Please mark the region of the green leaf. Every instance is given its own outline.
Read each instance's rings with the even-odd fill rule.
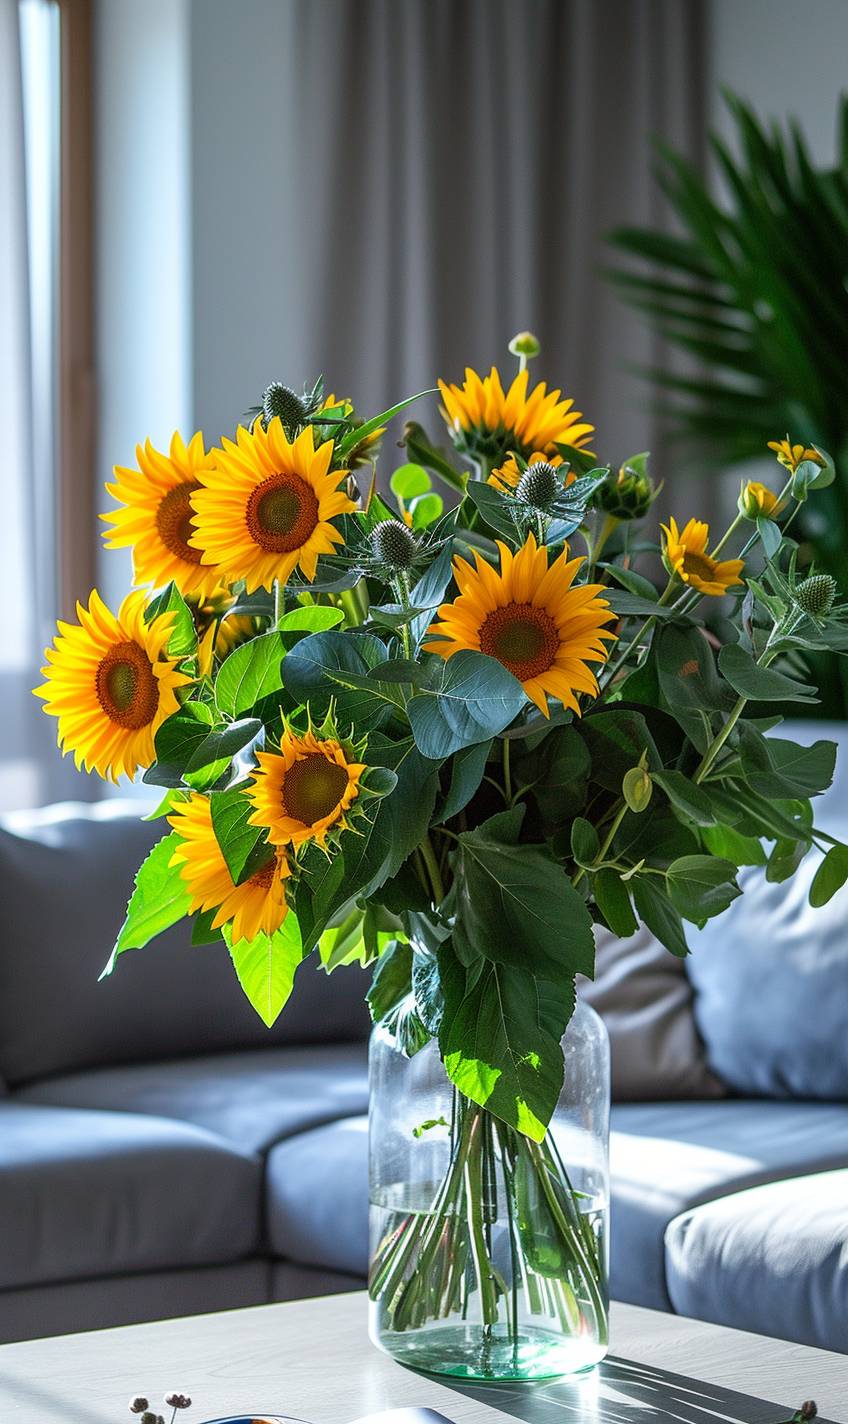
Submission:
[[[312,605],[294,608],[282,616],[276,627],[277,633],[305,632],[310,633],[330,630],[344,620],[344,612],[340,609],[322,605]]]
[[[719,670],[732,687],[740,696],[757,701],[791,701],[808,703],[817,701],[816,690],[813,686],[801,684],[779,672],[758,666],[752,656],[738,644],[728,644],[721,649],[718,659]]]
[[[715,813],[708,794],[682,773],[672,770],[665,770],[653,773],[652,778],[666,793],[671,804],[686,817],[700,826],[709,826],[715,823]]]
[[[729,861],[709,855],[686,855],[672,862],[666,873],[669,893],[673,904],[682,917],[698,925],[723,912],[741,892],[735,880],[737,866]]]
[[[172,629],[165,646],[168,655],[174,658],[181,659],[195,654],[197,649],[197,636],[191,611],[173,581],[147,605],[144,615],[145,623],[150,625],[155,618],[165,613],[172,613],[174,617]]]
[[[283,688],[282,663],[285,652],[285,645],[280,633],[275,631],[254,638],[233,650],[222,664],[215,682],[215,697],[217,705],[222,714],[235,718],[254,707],[257,702]],[[299,612],[313,611],[304,609]]]
[[[519,534],[519,527],[516,521],[518,510],[513,496],[505,494],[493,486],[482,480],[469,480],[467,487],[467,495],[491,530],[501,535],[514,544]]]
[[[467,964],[481,955],[500,964],[523,968],[554,978],[582,973],[591,977],[594,969],[594,942],[588,909],[563,869],[545,847],[518,842],[524,808],[518,807],[489,819],[473,830],[459,834],[454,864],[453,904],[455,916],[453,938],[457,953]]]
[[[204,743],[215,721],[213,710],[204,703],[189,701],[162,723],[156,733],[154,742],[156,761],[145,773],[143,779],[145,783],[175,788],[181,787],[183,783],[183,773],[195,751]]]
[[[399,413],[417,400],[424,396],[437,393],[437,388],[432,388],[405,399],[357,427],[352,428],[342,439],[337,446],[337,453],[342,460],[365,439],[379,429],[383,427]]]
[[[258,718],[238,720],[221,729],[212,730],[194,750],[184,770],[183,778],[194,790],[205,790],[212,786],[229,767],[233,757],[251,747],[264,736],[264,725]]]
[[[623,590],[605,590],[604,596],[610,607],[621,617],[655,618],[665,620],[670,619],[681,620],[680,611],[665,605],[660,605],[649,597]]]
[[[809,849],[809,845],[802,840],[777,839],[769,857],[766,870],[766,880],[771,883],[782,883],[793,876]]]
[[[848,880],[848,847],[838,843],[830,848],[815,873],[809,893],[809,904],[816,908],[822,907],[837,893]]]
[[[223,937],[220,929],[212,929],[212,923],[217,911],[213,908],[207,911],[194,913],[190,920],[192,929],[191,936],[191,947],[200,947],[212,944],[222,943]]]
[[[106,966],[100,975],[101,979],[111,974],[120,955],[129,950],[143,948],[152,939],[172,926],[189,913],[191,898],[187,887],[176,868],[171,868],[171,858],[183,842],[175,832],[171,832],[155,845],[137,872],[135,879],[135,888],[129,902],[126,917]]]
[[[721,824],[702,827],[700,834],[704,846],[711,854],[732,862],[735,866],[765,865],[767,857],[759,839],[743,834],[734,828]]]
[[[390,488],[397,498],[407,501],[431,491],[431,482],[429,474],[422,465],[410,462],[402,465],[393,472],[390,479]]]
[[[772,559],[778,552],[782,543],[782,535],[779,526],[767,517],[759,516],[756,521],[756,526],[767,558]]]
[[[335,700],[338,722],[352,724],[360,730],[367,730],[382,724],[391,713],[391,707],[375,695],[375,689],[341,689],[328,673],[345,671],[364,677],[387,658],[386,646],[375,635],[332,630],[313,634],[300,641],[283,660],[283,681],[288,692],[297,701],[309,705],[314,720],[320,719],[328,709],[331,700]]]
[[[591,767],[591,757],[587,744],[573,726],[565,725],[554,729],[547,735],[537,751],[515,762],[515,784],[526,782],[532,786],[533,795],[543,819],[548,827],[559,827],[565,818],[584,805],[587,781]]]
[[[702,631],[696,627],[687,628],[671,625],[660,630],[655,642],[658,672],[661,691],[672,711],[698,712],[702,709],[728,710],[732,700],[727,690],[721,686],[710,647]]]
[[[274,854],[273,848],[267,844],[263,828],[248,824],[255,808],[245,794],[243,785],[214,793],[210,797],[211,820],[216,839],[234,884],[239,886],[268,863]]]
[[[412,974],[413,952],[411,946],[406,941],[394,939],[380,957],[376,964],[370,986],[366,994],[366,1000],[374,1023],[381,1023],[412,992]]]
[[[460,750],[451,760],[451,780],[447,795],[434,816],[434,824],[440,824],[449,820],[465,808],[480,786],[492,745],[491,739]]]
[[[625,774],[640,761],[643,751],[647,754],[648,771],[660,769],[662,764],[657,748],[642,712],[616,706],[596,712],[589,712],[575,729],[587,744],[591,757],[593,780],[606,789],[619,794]]]
[[[656,588],[649,580],[630,568],[625,568],[614,563],[602,563],[597,566],[604,569],[626,590],[637,597],[653,604],[657,602],[659,596]]]
[[[573,982],[547,978],[532,970],[483,960],[466,970],[446,944],[439,952],[439,975],[445,1000],[438,1040],[446,1072],[460,1092],[536,1142],[542,1140],[559,1096],[563,1080],[562,1036],[575,1006]]]
[[[410,507],[413,528],[417,530],[424,529],[440,518],[444,510],[444,502],[442,496],[436,493],[429,493],[417,497],[411,502]]]
[[[271,937],[261,931],[251,942],[243,939],[233,944],[229,925],[223,927],[223,936],[227,944],[240,986],[254,1009],[268,1028],[273,1026],[289,998],[292,991],[295,973],[303,958],[303,953],[298,925],[294,914],[289,913],[278,930]]]
[[[605,867],[598,871],[593,878],[593,889],[595,902],[610,930],[620,938],[627,938],[636,933],[638,926],[631,904],[627,889],[617,872],[610,867]]]
[[[681,917],[674,905],[670,903],[666,893],[658,888],[649,877],[639,875],[633,879],[633,896],[637,914],[655,937],[672,953],[678,957],[685,958],[689,953]]]
[[[423,755],[434,760],[442,760],[465,747],[488,739],[500,732],[511,722],[526,703],[526,695],[520,682],[497,660],[477,651],[462,650],[436,667],[433,686],[414,695],[407,705],[407,712],[417,746]]]
[[[570,838],[573,858],[579,866],[586,867],[592,866],[599,856],[600,852],[600,841],[594,826],[585,818],[578,816],[572,821]]]
[[[765,738],[748,722],[740,727],[739,752],[746,780],[751,788],[765,798],[805,798],[822,793],[832,784],[837,747],[833,742],[821,740],[808,747],[801,746],[789,740],[772,737]]]

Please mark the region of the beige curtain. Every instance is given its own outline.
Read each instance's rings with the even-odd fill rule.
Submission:
[[[458,378],[465,364],[513,366],[505,347],[514,331],[529,326],[544,342],[538,372],[572,394],[599,429],[598,450],[613,458],[658,445],[647,388],[625,369],[633,363],[653,364],[658,355],[647,327],[621,304],[599,273],[611,257],[602,235],[617,223],[654,221],[661,216],[659,194],[650,178],[650,139],[656,135],[697,157],[702,133],[702,9],[700,0],[241,0],[200,0],[193,13],[192,78],[195,143],[195,378],[199,417],[211,430],[244,407],[247,381],[296,380],[316,370],[370,411],[432,382],[435,374]],[[237,305],[221,289],[226,256],[242,266]],[[235,82],[240,108],[220,101]]]

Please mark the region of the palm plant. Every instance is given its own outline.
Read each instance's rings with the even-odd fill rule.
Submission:
[[[816,169],[796,122],[763,124],[749,106],[727,91],[724,95],[736,127],[738,158],[715,132],[709,137],[726,193],[716,199],[698,170],[667,146],[658,147],[657,178],[680,224],[679,236],[629,226],[611,233],[611,242],[631,256],[648,262],[651,270],[617,270],[610,274],[627,301],[643,311],[666,340],[695,358],[694,375],[665,369],[644,371],[659,390],[662,409],[677,432],[719,469],[765,454],[766,441],[786,434],[821,445],[836,457],[837,479],[817,503],[805,506],[799,517],[800,532],[818,566],[844,573],[848,536],[848,96],[842,96],[838,117],[838,161],[834,169]]]

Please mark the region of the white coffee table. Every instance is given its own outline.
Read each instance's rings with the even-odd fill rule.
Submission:
[[[154,1402],[170,1389],[190,1391],[197,1405],[182,1418],[187,1424],[249,1409],[290,1414],[317,1424],[344,1424],[365,1413],[406,1405],[428,1405],[460,1424],[505,1424],[504,1416],[541,1424],[780,1424],[808,1397],[816,1398],[822,1420],[848,1424],[848,1357],[628,1306],[612,1307],[612,1357],[591,1375],[532,1386],[477,1387],[422,1376],[399,1366],[371,1346],[366,1336],[366,1296],[358,1293],[0,1347],[0,1424],[132,1424],[126,1402],[140,1391]]]

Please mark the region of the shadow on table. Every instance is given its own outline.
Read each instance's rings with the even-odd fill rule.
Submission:
[[[443,1378],[439,1382],[462,1394],[530,1424],[658,1424],[673,1421],[677,1424],[784,1424],[801,1405],[800,1397],[789,1405],[770,1402],[734,1390],[710,1384],[654,1366],[611,1357],[588,1375],[536,1384],[482,1386]],[[817,1424],[830,1424],[827,1420],[819,1417]]]

